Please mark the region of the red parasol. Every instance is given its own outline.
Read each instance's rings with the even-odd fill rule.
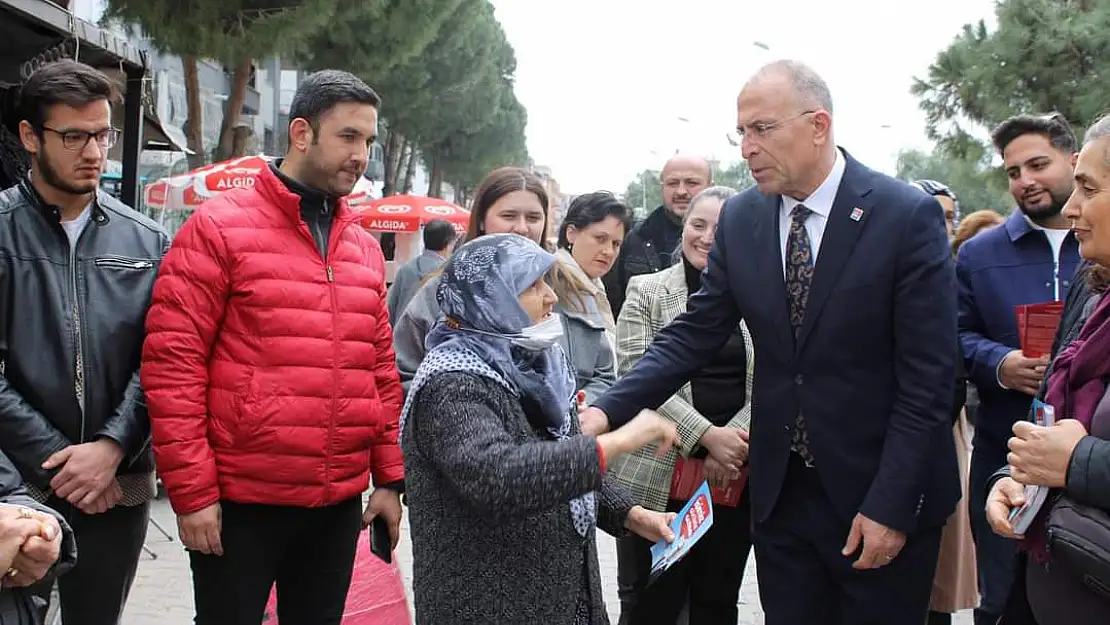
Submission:
[[[460,233],[466,230],[471,212],[441,198],[407,195],[397,195],[374,199],[363,193],[355,193],[347,198],[352,209],[362,214],[361,224],[368,230],[378,232],[418,232],[425,224],[434,219],[443,219],[451,223]]]

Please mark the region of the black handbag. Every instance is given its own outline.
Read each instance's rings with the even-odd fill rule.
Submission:
[[[1058,566],[1094,593],[1110,600],[1110,514],[1100,509],[1080,503],[1065,495],[1061,495],[1053,504],[1046,523],[1047,537],[1046,541],[1051,565]]]

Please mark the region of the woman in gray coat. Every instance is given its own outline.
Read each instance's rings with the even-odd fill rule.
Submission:
[[[609,623],[601,593],[594,527],[618,536],[628,529],[652,541],[674,538],[668,526],[674,515],[650,511],[636,505],[627,491],[605,476],[607,461],[658,440],[665,449],[675,441],[675,428],[650,411],[643,413],[627,426],[597,438],[580,435],[575,407],[575,383],[557,339],[562,327],[552,310],[557,298],[543,278],[556,260],[530,239],[505,234],[483,236],[462,246],[445,266],[436,295],[444,316],[427,337],[429,350],[414,379],[401,416],[401,444],[404,455],[414,563],[414,598],[417,624],[540,623],[590,625]]]

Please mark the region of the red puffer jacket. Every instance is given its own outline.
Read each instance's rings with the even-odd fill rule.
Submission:
[[[220,500],[306,507],[324,506],[355,497],[368,488],[370,470],[377,485],[404,479],[397,434],[402,392],[395,364],[387,307],[383,256],[377,241],[356,223],[356,217],[342,201],[330,234],[326,265],[300,212],[300,199],[266,168],[252,189],[235,189],[207,202],[182,226],[161,266],[147,320],[141,377],[149,409],[157,468],[175,512],[188,515]]]

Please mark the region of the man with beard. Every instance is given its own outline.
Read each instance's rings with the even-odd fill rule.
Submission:
[[[602,278],[614,317],[618,315],[623,303],[629,280],[634,276],[656,272],[671,266],[675,260],[674,253],[679,244],[682,228],[682,220],[691,199],[701,191],[712,184],[711,168],[706,158],[677,155],[667,161],[660,175],[662,187],[663,203],[632,229],[626,237],[617,261],[611,270]]]
[[[976,623],[995,623],[1003,611],[1010,587],[1016,543],[993,534],[985,518],[986,483],[992,472],[1006,464],[1007,444],[1013,423],[1024,418],[1043,378],[1048,356],[1028,358],[1021,351],[1014,306],[1066,299],[1079,261],[1077,244],[1061,211],[1073,190],[1073,170],[1077,157],[1077,141],[1066,120],[1059,113],[1041,116],[1019,115],[1002,122],[991,135],[1003,159],[1011,193],[1018,206],[1001,227],[981,233],[960,247],[956,266],[959,289],[959,330],[968,373],[980,396],[970,473],[969,500],[973,533],[975,538],[981,605],[976,611]]]
[[[277,582],[279,622],[303,625],[338,625],[342,618],[360,529],[380,515],[395,547],[399,537],[403,467],[397,436],[402,391],[395,364],[386,298],[384,258],[377,242],[362,227],[344,199],[364,171],[376,133],[379,96],[361,80],[346,72],[325,70],[306,77],[291,101],[288,153],[259,175],[253,187],[233,190],[203,204],[178,233],[155,286],[141,373],[149,402],[156,462],[177,518],[182,541],[190,551],[197,625],[260,623],[272,585]],[[375,487],[364,513],[360,501],[372,476]]]
[[[156,492],[149,444],[149,423],[138,377],[144,322],[155,277],[169,238],[155,223],[99,190],[99,178],[118,133],[111,123],[112,82],[99,71],[74,61],[59,61],[37,70],[22,87],[19,106],[19,136],[32,161],[29,176],[0,194],[0,356],[0,448],[13,460],[33,497],[62,513],[72,526],[81,558],[75,568],[59,580],[61,608],[67,625],[117,625],[133,580],[148,524],[149,503]],[[19,581],[19,571],[9,570],[5,584]],[[36,589],[45,599],[51,588]]]

